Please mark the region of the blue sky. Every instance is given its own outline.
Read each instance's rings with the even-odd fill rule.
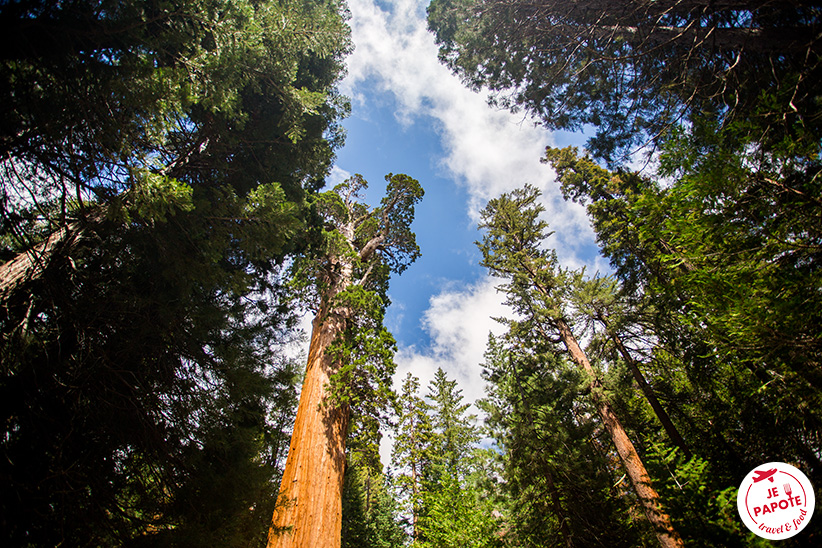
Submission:
[[[376,203],[380,199],[386,173],[405,173],[421,181],[427,195],[417,209],[414,227],[423,256],[402,275],[391,280],[392,305],[386,322],[399,343],[397,382],[410,370],[426,386],[439,366],[458,381],[468,402],[483,396],[481,364],[489,331],[501,331],[492,316],[505,315],[502,299],[479,263],[480,256],[476,248],[478,212],[490,198],[528,183],[543,189],[547,220],[556,233],[551,243],[566,266],[587,266],[592,271],[606,269],[598,256],[593,235],[582,207],[562,201],[551,169],[539,161],[546,145],[582,144],[582,136],[548,133],[523,116],[487,106],[486,94],[469,92],[437,59],[437,48],[425,25],[426,0],[349,0],[355,51],[348,61],[348,75],[340,88],[352,101],[352,115],[345,123],[348,133],[345,147],[340,150],[330,185],[358,172],[370,182],[369,203]]]

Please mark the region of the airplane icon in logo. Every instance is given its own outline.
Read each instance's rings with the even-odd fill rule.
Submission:
[[[775,482],[772,476],[778,471],[775,468],[770,470],[764,471],[759,471],[757,470],[753,473],[757,476],[753,480],[755,484],[763,480],[767,479],[771,482]]]

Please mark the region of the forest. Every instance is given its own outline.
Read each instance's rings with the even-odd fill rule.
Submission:
[[[786,541],[771,541],[746,528],[736,504],[741,482],[756,466],[781,461],[802,471],[817,491],[822,484],[822,3],[811,0],[433,0],[425,6],[427,34],[436,44],[440,64],[494,108],[526,116],[548,131],[581,132],[585,146],[547,146],[540,157],[567,206],[584,208],[607,272],[563,263],[542,188],[526,181],[483,202],[478,215],[475,265],[492,278],[507,307],[472,373],[484,383],[484,396],[471,402],[455,373],[439,366],[431,379],[397,369],[398,343],[390,327],[390,282],[414,275],[413,264],[426,255],[413,223],[432,188],[412,173],[385,173],[384,181],[332,177],[355,100],[340,90],[356,45],[346,0],[0,0],[0,441],[0,545],[10,547],[522,548],[531,547],[810,547],[822,544],[819,515]]]

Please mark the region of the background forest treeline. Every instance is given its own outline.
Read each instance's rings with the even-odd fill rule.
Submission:
[[[736,513],[736,490],[751,468],[770,461],[790,462],[822,486],[822,90],[820,6],[815,2],[433,0],[427,13],[443,61],[471,88],[489,90],[494,103],[530,113],[547,128],[594,132],[585,149],[547,149],[545,155],[567,200],[584,204],[612,275],[569,269],[558,263],[537,190],[529,185],[490,201],[481,214],[479,251],[513,311],[477,368],[488,384],[479,425],[455,382],[440,369],[424,394],[413,374],[391,391],[393,340],[382,325],[390,270],[400,272],[420,253],[408,228],[422,191],[412,178],[389,175],[386,203],[372,211],[352,198],[365,183],[359,176],[328,192],[321,191],[343,137],[341,122],[350,107],[337,90],[351,46],[345,4],[336,0],[176,0],[55,2],[24,0],[0,3],[0,360],[0,537],[4,546],[257,546],[266,544],[291,436],[304,362],[283,350],[297,336],[298,313],[318,306],[340,262],[333,250],[384,239],[348,263],[350,278],[369,281],[345,293],[348,322],[332,349],[343,369],[332,380],[335,401],[346,405],[347,446],[340,536],[343,546],[741,546],[772,545],[748,532]],[[784,546],[816,546],[822,537],[818,518]],[[380,463],[377,447],[388,423],[394,423],[392,463]],[[410,193],[404,208],[391,212],[398,186]],[[654,168],[631,170],[642,157]]]

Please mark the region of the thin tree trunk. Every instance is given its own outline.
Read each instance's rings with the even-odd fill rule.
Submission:
[[[329,395],[330,379],[338,367],[327,353],[328,347],[345,328],[347,317],[343,312],[333,310],[325,314],[322,308],[313,323],[307,367],[285,469],[269,535],[268,548],[338,548],[341,544],[341,531],[342,495],[345,467],[345,444],[350,411],[347,406],[339,407],[331,404]]]
[[[418,523],[418,484],[417,463],[412,463],[411,467],[412,477],[412,497],[411,501],[412,521],[412,541],[416,542],[419,538]],[[416,442],[412,437],[412,444]]]
[[[610,335],[623,359],[629,367],[633,376],[655,413],[670,439],[682,452],[686,459],[690,459],[691,455],[691,451],[673,423],[668,414],[662,406],[657,397],[653,389],[648,383],[639,369],[636,362],[625,347],[620,337],[615,334]]]
[[[590,363],[567,324],[562,320],[553,320],[562,341],[571,355],[573,361],[585,371],[591,379],[592,393],[597,409],[621,459],[648,520],[651,524],[662,548],[673,548],[684,547],[683,542],[671,523],[670,517],[662,508],[659,495],[652,486],[650,477],[627,434],[608,403],[598,390],[601,386]]]

